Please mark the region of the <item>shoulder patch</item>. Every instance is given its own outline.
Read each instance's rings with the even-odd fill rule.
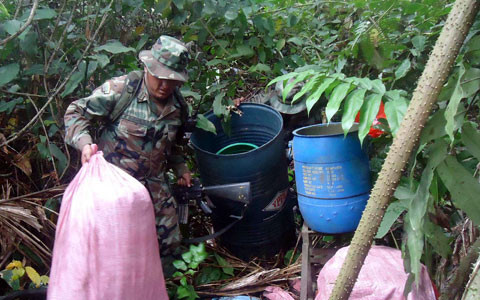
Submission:
[[[111,90],[110,81],[109,83],[108,81],[104,83],[101,88],[103,93],[105,94],[109,94]]]

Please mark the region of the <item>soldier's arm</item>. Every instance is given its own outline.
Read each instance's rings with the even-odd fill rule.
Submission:
[[[94,90],[90,96],[75,101],[70,104],[67,109],[64,117],[65,127],[65,139],[66,143],[81,151],[85,145],[92,143],[92,138],[89,130],[94,120],[102,121],[105,120],[113,109],[116,102],[119,98],[124,85],[124,76],[107,81],[101,86]]]
[[[189,173],[190,172],[185,162],[181,147],[175,144],[172,148],[172,153],[167,158],[167,167],[173,170],[175,175],[178,177],[176,178],[181,178],[185,173]]]

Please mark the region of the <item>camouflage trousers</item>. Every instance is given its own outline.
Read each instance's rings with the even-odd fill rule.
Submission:
[[[174,254],[179,247],[181,241],[181,237],[178,220],[177,207],[176,201],[171,194],[167,183],[160,178],[148,178],[142,181],[149,191],[152,199],[155,213],[157,236],[160,248],[160,255],[163,257]]]

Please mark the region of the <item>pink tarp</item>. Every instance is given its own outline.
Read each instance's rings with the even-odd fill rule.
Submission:
[[[372,246],[366,258],[364,263],[349,299],[352,300],[435,300],[434,289],[426,269],[422,264],[419,288],[415,288],[415,282],[413,285],[412,290],[406,299],[403,295],[404,288],[408,275],[404,272],[403,261],[400,250],[383,246]],[[348,251],[348,247],[340,249],[325,265],[319,273],[317,281],[318,293],[315,300],[328,300],[337,276]]]
[[[153,206],[147,191],[141,183],[120,169],[104,160],[102,152],[97,152],[80,170],[66,190],[62,202],[57,227],[47,299],[71,300],[140,299],[168,299],[165,286],[157,241]]]

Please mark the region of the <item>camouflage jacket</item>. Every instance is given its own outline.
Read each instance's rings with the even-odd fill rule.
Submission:
[[[89,96],[72,102],[67,109],[65,116],[65,141],[70,145],[80,150],[87,144],[93,142],[90,133],[91,127],[97,120],[103,125],[97,143],[108,161],[120,167],[136,178],[142,181],[147,178],[164,178],[166,169],[172,169],[178,177],[183,175],[188,169],[176,143],[177,134],[182,124],[180,100],[176,97],[181,97],[180,93],[175,93],[165,100],[163,108],[159,107],[155,100],[150,99],[146,86],[143,80],[135,97],[116,121],[110,121],[110,115],[124,88],[127,75],[116,77],[107,81]]]

